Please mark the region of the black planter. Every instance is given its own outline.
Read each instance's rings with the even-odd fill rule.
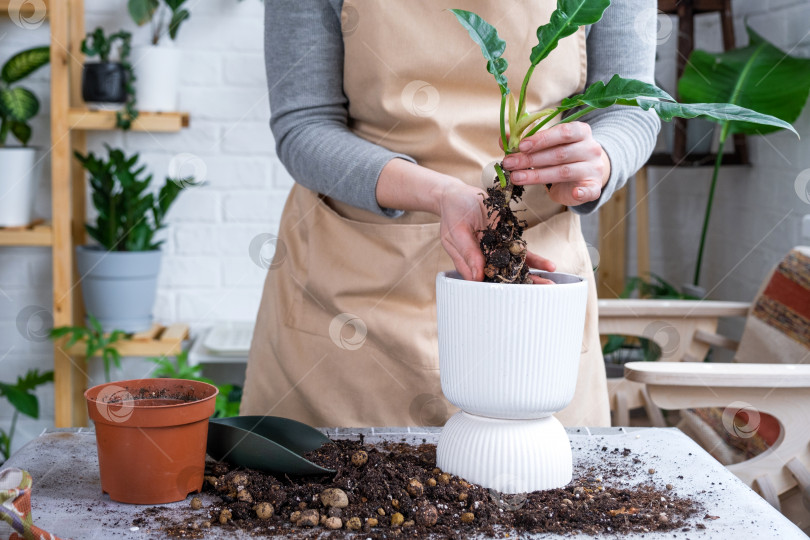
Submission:
[[[82,87],[83,100],[88,103],[125,103],[127,98],[126,85],[127,71],[121,63],[104,62],[102,63],[86,63],[83,68]]]

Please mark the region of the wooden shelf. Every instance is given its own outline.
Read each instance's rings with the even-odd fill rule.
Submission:
[[[37,224],[28,227],[0,228],[0,246],[51,246],[53,238],[52,227],[48,224]]]
[[[692,5],[692,9],[694,13],[708,13],[722,11],[724,8],[724,4],[723,0],[693,0]],[[678,14],[678,5],[683,2],[680,0],[658,0],[658,9],[666,14]]]
[[[114,346],[122,356],[149,357],[172,356],[179,354],[182,350],[182,343],[189,338],[189,328],[187,324],[176,323],[166,327],[155,323],[150,330],[134,334],[130,340],[117,342]],[[79,342],[66,351],[70,356],[83,356],[85,349],[83,342]]]
[[[185,112],[167,112],[163,113],[145,112],[140,112],[131,129],[135,131],[164,132],[175,132],[190,125],[190,115]],[[71,129],[86,130],[116,130],[116,111],[99,111],[77,108],[70,108],[68,115],[68,121]]]
[[[672,155],[667,153],[657,152],[652,155],[646,164],[649,166],[683,167],[713,167],[716,159],[716,154],[690,154],[678,162],[674,161]],[[735,153],[726,153],[723,158],[722,166],[735,165],[747,165],[748,162],[742,160],[739,154]]]
[[[30,0],[22,3],[20,7],[20,14],[24,17],[29,17],[36,13],[37,7],[44,4],[47,16],[49,9],[49,0]],[[0,0],[0,16],[9,16],[9,10],[10,6],[14,0]]]

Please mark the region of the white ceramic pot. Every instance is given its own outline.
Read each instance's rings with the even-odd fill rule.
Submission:
[[[28,147],[0,147],[0,227],[16,227],[29,225],[33,220],[33,208],[38,185],[38,168],[36,164],[36,150]]]
[[[165,112],[176,111],[178,106],[178,86],[181,51],[170,44],[134,47],[132,51],[132,63],[136,79],[135,83],[136,97],[136,109],[151,112]]]
[[[499,492],[520,493],[565,486],[572,478],[572,458],[569,440],[562,425],[551,415],[567,406],[574,395],[584,332],[588,287],[584,279],[570,274],[542,272],[536,273],[554,281],[555,285],[524,285],[483,283],[462,280],[456,271],[437,275],[437,300],[439,359],[442,390],[447,399],[462,410],[451,418],[443,428],[437,447],[437,465],[445,471]]]
[[[572,477],[572,456],[569,438],[560,422],[552,416],[531,420],[502,420],[472,415],[462,411],[451,417],[443,428],[437,448],[437,467],[472,482],[503,493],[523,493],[564,486],[570,482]]]
[[[442,391],[449,401],[466,412],[482,416],[507,419],[537,419],[559,411],[570,403],[575,389],[583,337],[588,286],[584,279],[569,274],[537,272],[558,284],[544,286],[486,283],[461,280],[456,272],[438,274],[437,279],[437,302],[439,359]]]

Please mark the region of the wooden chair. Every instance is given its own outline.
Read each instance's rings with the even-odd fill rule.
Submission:
[[[599,300],[599,332],[603,335],[614,334],[645,337],[655,342],[662,351],[662,361],[674,362],[687,361],[703,361],[711,345],[734,347],[737,343],[716,333],[719,317],[745,317],[751,304],[739,302],[674,301],[668,300]],[[609,377],[607,381],[613,422],[617,426],[629,426],[629,410],[644,407],[653,426],[664,427],[666,423],[658,407],[652,402],[644,385],[621,377]]]
[[[708,301],[605,300],[600,302],[600,333],[642,336],[654,340],[662,350],[664,362],[632,362],[625,365],[625,382],[614,382],[614,388],[629,389],[641,398],[633,400],[615,397],[616,409],[640,402],[649,409],[680,410],[685,420],[678,424],[741,479],[806,532],[810,532],[810,345],[807,320],[810,294],[810,248],[798,247],[791,251],[766,279],[752,304]],[[720,317],[748,317],[741,344],[716,333]],[[701,362],[711,346],[735,350],[735,363]],[[752,458],[748,442],[758,442],[768,425],[780,433],[771,437],[770,446]],[[745,458],[730,458],[719,451],[725,446],[739,445],[746,447]],[[698,418],[694,411],[699,412],[712,411],[715,422],[689,422],[689,418]]]

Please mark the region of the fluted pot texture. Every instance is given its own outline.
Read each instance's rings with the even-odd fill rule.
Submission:
[[[587,283],[583,278],[569,274],[542,272],[536,273],[554,281],[555,285],[523,285],[474,282],[461,279],[457,272],[442,272],[437,275],[437,303],[439,358],[442,391],[449,401],[466,412],[486,417],[506,419],[535,419],[545,417],[566,407],[574,395],[583,338],[587,297]]]

